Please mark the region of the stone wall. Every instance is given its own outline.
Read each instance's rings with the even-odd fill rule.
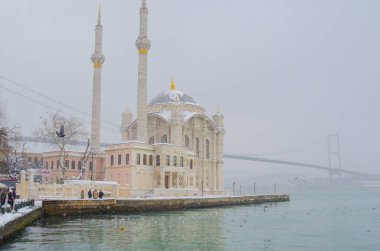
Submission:
[[[43,216],[43,210],[42,208],[38,208],[14,220],[7,223],[3,226],[0,227],[0,244],[2,244],[6,241],[11,237],[16,234],[21,230],[35,221],[39,219]]]
[[[212,207],[230,206],[234,205],[249,204],[254,204],[272,202],[280,202],[289,201],[289,195],[259,195],[257,196],[237,196],[231,197],[181,198],[159,199],[155,198],[147,199],[136,199],[114,200],[75,200],[65,201],[61,200],[55,201],[44,201],[43,206],[45,215],[73,215],[91,213],[129,213],[144,212],[165,211]]]

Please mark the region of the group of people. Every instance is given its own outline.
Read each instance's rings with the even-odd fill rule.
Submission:
[[[14,203],[16,198],[16,193],[14,188],[11,189],[7,188],[1,190],[0,195],[1,208],[3,208],[7,200],[8,205],[9,204],[11,209],[13,210]]]
[[[87,194],[88,195],[88,199],[102,199],[104,195],[103,191],[100,189],[99,193],[96,188],[92,193],[91,189],[90,188]],[[85,198],[85,194],[83,189],[81,192],[81,199],[84,199]]]

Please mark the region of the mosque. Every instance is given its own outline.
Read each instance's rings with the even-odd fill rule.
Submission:
[[[96,154],[96,161],[90,163],[91,172],[95,169],[97,174],[91,177],[98,180],[116,181],[119,185],[119,196],[124,197],[151,196],[176,196],[215,195],[224,194],[224,127],[223,116],[218,109],[212,117],[206,116],[204,108],[189,95],[177,89],[173,80],[169,89],[157,95],[148,102],[147,95],[147,66],[148,54],[151,44],[147,34],[148,22],[148,11],[146,0],[142,0],[142,5],[140,9],[140,33],[136,41],[136,45],[139,57],[138,70],[137,116],[135,120],[127,106],[123,113],[120,130],[121,136],[121,143],[108,145],[104,151],[100,147],[101,109],[101,82],[102,66],[105,60],[102,50],[102,37],[103,29],[100,10],[95,31],[95,51],[91,58],[94,67],[92,109],[91,138],[90,148],[92,153]],[[80,164],[79,157],[71,153],[67,161],[67,167],[70,172],[79,172],[75,166],[76,160]],[[53,157],[46,158],[46,169],[50,163],[53,170]],[[58,175],[59,171],[54,168],[54,175]],[[68,167],[72,161],[74,166]]]

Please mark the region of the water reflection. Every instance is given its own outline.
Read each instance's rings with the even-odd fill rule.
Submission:
[[[27,228],[18,242],[12,242],[7,245],[6,250],[103,250],[181,250],[185,249],[190,250],[224,250],[224,239],[222,226],[223,218],[223,211],[219,209],[204,209],[202,210],[179,211],[171,212],[138,214],[132,215],[97,215],[77,217],[49,217],[39,221],[32,226]]]

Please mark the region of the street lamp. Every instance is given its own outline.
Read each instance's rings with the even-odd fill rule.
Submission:
[[[233,194],[235,197],[235,188],[236,182],[234,180],[233,185]]]
[[[253,181],[254,195],[256,195],[256,183],[254,179]]]
[[[92,158],[90,167],[91,169],[91,180],[93,180],[93,176],[94,162],[94,153],[95,152],[91,151],[91,156]]]

